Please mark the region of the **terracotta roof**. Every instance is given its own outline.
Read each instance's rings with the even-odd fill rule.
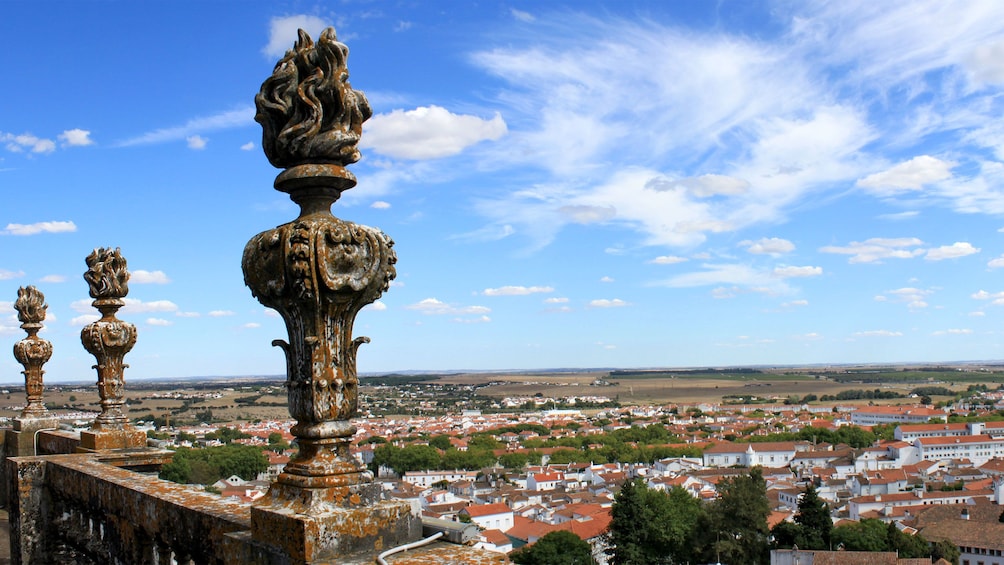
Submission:
[[[469,506],[463,509],[462,512],[466,512],[470,517],[479,517],[498,514],[511,513],[512,511],[508,506],[502,503],[492,503],[494,504],[475,505]]]

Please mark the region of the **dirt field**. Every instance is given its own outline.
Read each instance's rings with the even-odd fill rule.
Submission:
[[[530,396],[540,393],[548,397],[562,397],[591,395],[615,398],[622,404],[651,404],[721,402],[724,395],[755,395],[762,398],[774,398],[780,401],[794,394],[800,398],[812,393],[819,397],[853,389],[893,391],[906,395],[913,389],[928,383],[879,384],[871,383],[841,383],[804,376],[780,375],[762,375],[740,379],[732,378],[719,379],[694,377],[662,378],[629,378],[607,379],[605,372],[555,375],[468,374],[441,378],[439,382],[456,384],[499,383],[479,390],[480,394],[493,397]],[[955,390],[965,390],[968,383],[954,384],[943,383],[938,385]],[[875,400],[876,403],[905,403],[910,399]],[[600,378],[612,386],[589,386]],[[934,402],[945,398],[931,397]]]

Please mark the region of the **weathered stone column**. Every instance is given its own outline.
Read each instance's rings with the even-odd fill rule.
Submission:
[[[255,541],[278,547],[296,564],[363,553],[415,540],[421,533],[420,521],[407,504],[383,501],[380,487],[372,484],[372,474],[348,452],[355,428],[349,420],[356,414],[358,402],[356,349],[369,338],[351,336],[356,313],[387,290],[396,273],[392,239],[376,229],[335,218],[329,209],[342,192],[355,186],[356,178],[344,167],[360,159],[357,147],[363,123],[372,113],[364,94],[350,87],[346,63],[348,47],[338,42],[333,28],[327,28],[314,43],[302,29],[293,50],[288,51],[256,97],[257,120],[263,127],[263,148],[272,165],[285,169],[273,184],[301,207],[297,219],[253,237],[245,248],[242,265],[246,283],[259,302],[278,311],[286,323],[289,341],[272,341],[286,353],[288,404],[299,449],[264,499],[252,508],[252,530]]]
[[[28,335],[13,346],[14,357],[24,366],[26,394],[26,404],[19,417],[14,419],[12,429],[6,432],[5,443],[5,455],[9,457],[35,455],[35,431],[57,428],[59,421],[45,408],[43,398],[43,366],[51,357],[53,350],[51,342],[38,336],[45,318],[47,307],[43,293],[33,286],[18,289],[18,297],[14,305],[22,328]]]
[[[52,343],[37,335],[43,326],[42,322],[45,318],[47,307],[43,294],[34,286],[18,288],[18,297],[14,306],[17,311],[21,327],[29,335],[14,345],[14,356],[26,369],[22,372],[25,378],[26,394],[26,404],[20,415],[20,419],[45,418],[50,416],[43,402],[43,373],[42,367],[52,356]]]
[[[97,248],[85,259],[89,270],[83,274],[88,283],[90,296],[95,300],[91,303],[102,315],[100,319],[85,326],[81,332],[81,340],[84,348],[96,358],[97,383],[102,411],[92,424],[91,431],[81,432],[81,448],[86,451],[145,447],[145,433],[130,426],[122,408],[124,404],[124,369],[128,367],[124,362],[124,357],[135,345],[137,333],[134,325],[117,319],[116,312],[125,305],[123,298],[127,295],[129,274],[126,260],[119,249]]]

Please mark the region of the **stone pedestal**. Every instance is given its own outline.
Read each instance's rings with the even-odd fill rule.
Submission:
[[[421,538],[422,528],[419,510],[407,502],[381,500],[383,490],[379,485],[367,484],[342,488],[306,489],[274,484],[267,496],[253,505],[251,511],[251,537],[256,543],[271,547],[293,564],[373,562],[376,555],[387,549],[409,543]]]
[[[90,430],[80,432],[80,445],[77,452],[92,452],[123,449],[134,449],[146,447],[147,436],[144,431],[136,429],[129,424],[120,429],[102,430]]]
[[[36,456],[36,433],[42,430],[51,430],[58,429],[59,420],[53,416],[48,418],[16,418],[13,422],[13,428],[5,431],[5,448],[7,457]]]

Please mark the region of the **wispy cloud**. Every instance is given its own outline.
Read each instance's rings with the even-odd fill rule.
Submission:
[[[423,314],[432,315],[484,315],[490,313],[492,309],[482,306],[458,306],[445,303],[435,298],[426,298],[417,303],[405,306],[406,309],[417,311]]]
[[[916,257],[923,254],[924,250],[918,247],[924,244],[920,239],[912,238],[873,238],[860,242],[852,242],[846,246],[825,246],[819,249],[820,252],[826,253],[850,255],[849,263],[879,263],[886,259],[894,258],[899,259],[906,259]]]
[[[752,254],[764,254],[774,256],[779,256],[793,251],[796,247],[791,241],[781,238],[765,238],[755,241],[746,240],[739,243],[740,247],[745,247],[747,251]]]
[[[139,269],[141,270],[130,271],[130,282],[138,284],[167,284],[171,282],[169,277],[162,271],[149,271]]]
[[[487,288],[481,293],[485,296],[521,296],[540,293],[549,293],[554,291],[554,288],[549,286],[505,286],[497,288]]]
[[[612,299],[599,299],[591,300],[587,305],[593,308],[613,308],[624,307],[630,305],[628,302],[618,298]]]
[[[269,25],[269,41],[262,49],[262,53],[271,60],[281,56],[288,50],[292,49],[298,37],[297,30],[302,28],[314,39],[318,38],[322,30],[330,25],[327,21],[315,16],[307,15],[292,15],[272,18]]]
[[[5,235],[25,236],[34,235],[41,233],[64,233],[77,231],[77,227],[73,221],[47,221],[30,224],[20,224],[14,223],[8,224],[0,234]]]
[[[0,132],[0,143],[3,143],[7,150],[17,154],[26,151],[37,154],[52,153],[56,148],[56,144],[50,139],[40,138],[30,133],[16,134],[6,133]]]
[[[153,144],[192,139],[202,140],[201,134],[212,131],[250,126],[254,123],[253,118],[255,114],[254,108],[250,106],[242,106],[242,107],[210,116],[195,118],[182,125],[159,129],[116,143],[116,147],[124,147]],[[188,141],[190,147],[192,142]]]
[[[974,254],[979,253],[980,249],[967,242],[957,242],[949,246],[943,246],[936,248],[928,249],[925,255],[925,260],[937,261],[962,257]]]
[[[0,280],[8,280],[22,277],[26,274],[22,271],[13,271],[2,269],[0,269]]]

